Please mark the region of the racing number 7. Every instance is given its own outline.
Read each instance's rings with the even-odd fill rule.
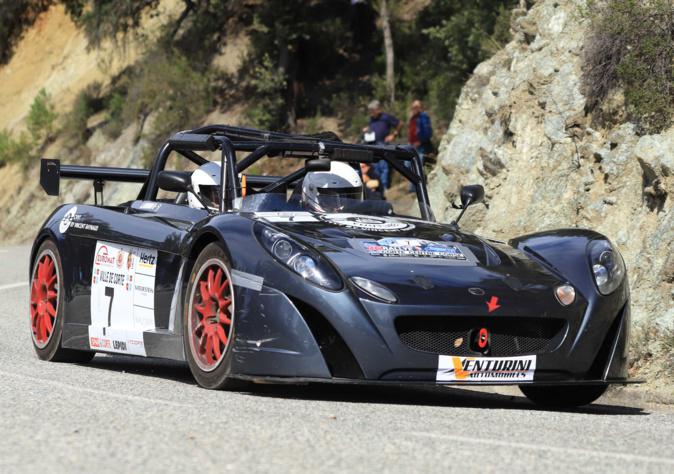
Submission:
[[[105,296],[110,298],[109,302],[108,313],[108,325],[106,326],[110,327],[111,325],[111,314],[112,306],[114,298],[114,287],[105,286]],[[105,328],[104,330],[104,335],[105,333]]]

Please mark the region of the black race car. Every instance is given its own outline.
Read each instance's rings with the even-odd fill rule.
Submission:
[[[40,359],[86,362],[97,352],[186,360],[198,384],[209,389],[230,388],[245,382],[519,385],[526,396],[540,404],[579,405],[595,401],[611,383],[627,383],[626,356],[630,319],[628,282],[622,256],[608,238],[589,230],[563,229],[522,236],[503,243],[462,231],[457,223],[436,223],[430,208],[422,162],[410,147],[343,144],[335,135],[294,135],[215,125],[175,134],[163,145],[150,170],[60,165],[59,160],[41,160],[41,184],[49,195],[58,195],[61,177],[93,180],[95,205],[69,204],[57,207],[37,234],[31,256],[30,318],[33,344]],[[303,184],[312,173],[327,173],[335,161],[348,164],[359,174],[382,161],[416,188],[416,203],[403,209],[393,201],[345,197],[333,189],[338,205],[319,211],[305,205]],[[117,205],[103,204],[103,191],[106,180],[143,183],[136,200]],[[211,187],[211,201],[193,185],[194,170],[208,164],[216,156],[221,186]],[[460,211],[484,198],[482,186],[462,187]],[[287,172],[283,177],[254,174],[261,158]]]

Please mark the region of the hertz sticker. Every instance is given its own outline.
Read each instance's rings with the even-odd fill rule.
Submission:
[[[436,381],[440,383],[455,382],[512,382],[533,381],[536,365],[536,356],[507,357],[503,358],[493,357],[468,357],[446,356],[439,356]]]

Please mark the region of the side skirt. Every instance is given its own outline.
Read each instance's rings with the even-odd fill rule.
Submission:
[[[82,324],[65,323],[63,328],[62,345],[65,348],[106,353],[112,353],[169,359],[173,360],[184,361],[185,357],[182,337],[166,330],[159,329],[142,331],[142,347],[139,340],[127,337],[128,332],[115,328],[107,328],[104,334],[103,328],[97,328]]]

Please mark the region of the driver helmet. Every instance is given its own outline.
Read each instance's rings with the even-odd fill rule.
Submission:
[[[316,171],[307,173],[302,184],[302,203],[308,209],[319,213],[334,212],[340,212],[350,200],[362,201],[363,197],[362,181],[357,171],[346,163],[332,161],[330,171]]]
[[[194,171],[191,176],[191,182],[193,191],[201,196],[208,204],[209,209],[215,210],[219,209],[219,205],[221,182],[221,166],[219,162],[208,162]],[[188,193],[188,203],[191,208],[201,209],[205,208],[202,204],[192,193]]]

